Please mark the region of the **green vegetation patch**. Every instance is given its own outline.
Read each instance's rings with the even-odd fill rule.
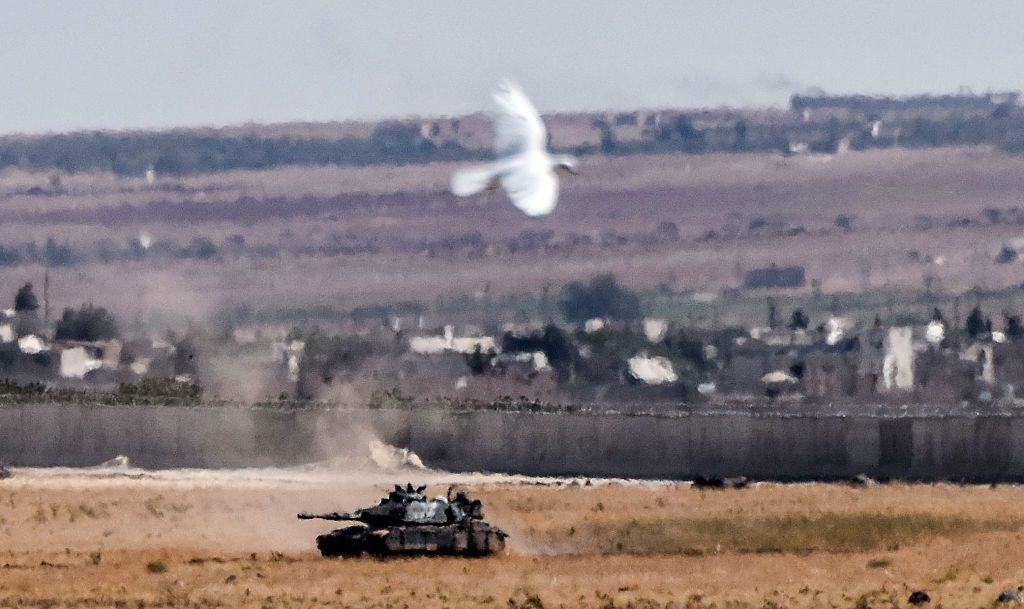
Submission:
[[[586,536],[598,540],[600,552],[647,554],[684,554],[691,555],[716,552],[761,553],[857,552],[893,548],[931,537],[954,537],[990,531],[1018,531],[1024,524],[1024,518],[985,519],[917,514],[845,514],[827,513],[817,516],[788,516],[764,518],[648,519],[634,519],[619,523],[593,523],[585,529]]]

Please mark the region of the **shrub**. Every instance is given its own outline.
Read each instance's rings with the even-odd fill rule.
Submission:
[[[78,311],[69,308],[64,309],[61,319],[57,322],[55,338],[59,340],[94,341],[107,340],[117,337],[119,333],[116,321],[111,313],[102,307],[97,307],[90,304],[82,306]]]
[[[34,293],[32,283],[26,283],[16,293],[14,304],[14,308],[16,312],[32,312],[39,309],[38,301]]]
[[[147,378],[133,384],[127,383],[120,384],[117,390],[118,395],[129,398],[162,398],[199,399],[202,394],[202,387],[194,383],[179,381],[173,378]]]
[[[637,294],[619,285],[612,274],[603,274],[592,278],[588,284],[573,282],[566,285],[562,291],[562,297],[559,303],[562,314],[568,321],[580,323],[593,318],[605,318],[622,321],[632,321],[640,318],[642,313],[639,298]]]

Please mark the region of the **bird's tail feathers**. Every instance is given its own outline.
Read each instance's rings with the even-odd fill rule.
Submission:
[[[459,170],[452,174],[450,186],[452,192],[458,196],[469,196],[497,186],[499,174],[497,166],[492,165],[483,165]]]

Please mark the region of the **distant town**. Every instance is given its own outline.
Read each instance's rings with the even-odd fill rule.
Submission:
[[[0,326],[0,393],[7,399],[113,399],[126,402],[156,399],[192,403],[200,400],[290,404],[321,401],[353,406],[413,406],[431,400],[459,407],[558,408],[579,405],[637,411],[696,408],[831,407],[868,409],[880,405],[921,404],[952,410],[1019,406],[1016,390],[1024,385],[1024,327],[1019,316],[1007,313],[995,320],[978,306],[948,311],[935,308],[926,323],[875,320],[867,322],[837,313],[813,320],[803,309],[782,310],[772,296],[765,296],[764,317],[742,326],[693,327],[680,320],[644,316],[638,295],[620,285],[613,276],[605,275],[567,285],[560,293],[551,319],[486,328],[463,325],[425,326],[422,312],[395,309],[362,316],[325,330],[314,325],[224,321],[217,325],[194,326],[188,333],[155,332],[115,319],[108,310],[88,304],[50,316],[31,283],[20,287]],[[250,389],[241,394],[234,385],[243,378]],[[783,280],[797,272],[779,268]]]

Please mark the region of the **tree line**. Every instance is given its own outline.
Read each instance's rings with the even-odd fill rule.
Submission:
[[[827,98],[827,103],[795,96],[789,113],[767,115],[737,112],[727,117],[708,118],[701,113],[663,111],[658,118],[640,125],[638,116],[624,115],[642,128],[639,138],[617,138],[618,119],[595,118],[590,126],[600,134],[597,143],[565,146],[559,149],[580,155],[599,154],[618,155],[665,152],[697,154],[717,152],[791,152],[794,144],[805,145],[810,152],[834,153],[845,139],[853,149],[900,147],[925,147],[990,145],[1010,153],[1024,153],[1024,110],[1013,101],[997,103],[992,96],[927,98],[918,105],[900,102],[895,117],[886,115],[886,129],[880,133],[875,124],[893,106],[882,98]],[[461,160],[481,160],[492,156],[491,150],[467,148],[454,139],[438,142],[424,135],[416,122],[381,122],[367,138],[345,138],[230,136],[188,131],[119,133],[88,132],[30,137],[0,137],[0,169],[13,167],[37,170],[61,170],[70,173],[104,171],[123,176],[142,176],[152,167],[158,174],[176,176],[234,170],[258,170],[291,165],[348,165],[403,164]],[[801,110],[814,110],[817,114],[805,119]]]
[[[368,138],[347,138],[333,139],[243,136],[221,136],[189,132],[139,133],[88,132],[30,137],[0,137],[0,168],[57,169],[70,173],[98,171],[124,176],[143,176],[151,167],[160,175],[184,175],[234,170],[258,170],[291,165],[365,165],[389,163],[419,163],[444,160],[477,159],[481,154],[449,141],[440,146],[421,136],[418,125],[401,123],[381,123]]]

